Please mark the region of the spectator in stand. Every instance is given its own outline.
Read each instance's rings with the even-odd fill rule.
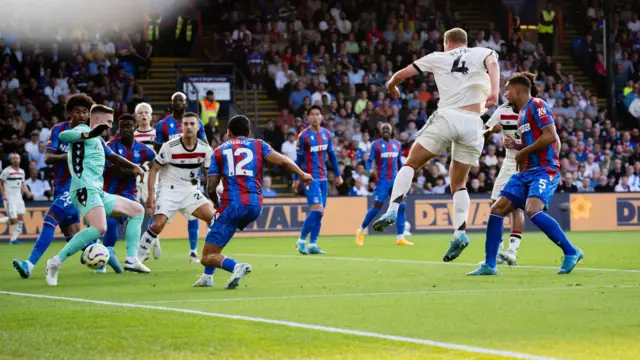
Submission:
[[[52,194],[52,190],[50,184],[45,180],[40,179],[36,164],[34,161],[30,161],[29,166],[29,178],[25,181],[25,185],[29,188],[29,190],[34,197],[27,200],[43,201],[47,201],[51,199]]]
[[[306,89],[304,88],[304,84],[299,81],[296,84],[296,90],[291,92],[289,96],[289,104],[291,108],[295,111],[302,106],[305,98],[311,97],[311,93]]]
[[[280,129],[283,125],[287,125],[289,127],[293,126],[295,123],[295,119],[293,115],[289,113],[289,109],[287,107],[283,107],[281,110],[280,115],[277,116],[275,120],[275,126],[280,127]]]
[[[617,192],[633,192],[640,191],[640,189],[634,187],[629,184],[629,177],[625,172],[620,178],[620,179],[619,183],[615,186],[614,191]]]
[[[262,188],[262,196],[265,197],[275,197],[277,196],[277,192],[271,188],[272,184],[272,180],[271,176],[267,175],[263,177]]]

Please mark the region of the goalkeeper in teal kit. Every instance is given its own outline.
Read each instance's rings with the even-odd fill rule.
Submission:
[[[70,144],[68,151],[69,155],[67,160],[71,177],[70,197],[73,204],[80,213],[88,226],[76,234],[57,255],[47,261],[46,272],[47,283],[52,286],[56,286],[60,267],[66,259],[82,249],[88,244],[96,240],[106,232],[107,226],[106,217],[117,216],[125,216],[129,218],[125,228],[125,234],[127,253],[127,259],[125,263],[125,270],[140,272],[150,272],[137,258],[136,252],[144,214],[144,208],[137,202],[115,195],[103,192],[103,175],[106,159],[122,169],[122,176],[142,176],[144,172],[141,168],[116,154],[110,150],[100,136],[105,131],[110,129],[113,122],[113,109],[102,105],[93,105],[90,111],[90,127],[84,124],[80,124],[72,129],[60,133],[59,140]]]

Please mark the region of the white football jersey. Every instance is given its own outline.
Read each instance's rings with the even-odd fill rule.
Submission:
[[[0,179],[4,182],[4,187],[5,195],[10,199],[15,199],[22,198],[22,185],[25,180],[25,174],[24,170],[20,168],[16,169],[10,166],[6,167],[0,175]]]
[[[162,166],[159,172],[158,182],[158,186],[162,188],[166,187],[182,189],[196,186],[199,179],[199,171],[202,166],[206,169],[210,167],[212,151],[211,147],[203,140],[198,139],[193,149],[186,149],[182,141],[182,136],[164,143],[155,159]]]
[[[497,124],[501,124],[503,137],[508,136],[514,139],[517,144],[521,144],[521,137],[518,128],[518,113],[513,112],[513,108],[509,103],[505,103],[498,107],[485,125],[490,128]],[[515,156],[518,151],[511,149],[506,149],[505,163],[509,162],[510,164],[515,165]]]
[[[156,131],[153,127],[151,130],[143,131],[136,130],[134,134],[135,140],[139,141],[153,149],[154,147],[155,142],[154,142],[156,134]]]
[[[496,52],[492,49],[480,47],[470,48],[463,47],[446,52],[434,52],[414,61],[413,66],[421,73],[433,72],[440,97],[438,109],[457,108],[471,104],[484,103],[491,90],[490,79],[484,62],[488,57],[492,56],[498,59]]]

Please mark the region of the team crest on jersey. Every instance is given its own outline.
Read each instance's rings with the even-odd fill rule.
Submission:
[[[120,149],[118,150],[119,154],[121,154],[122,156],[123,151],[124,150]]]
[[[321,136],[324,141],[326,141],[326,137],[324,134],[322,135]]]
[[[173,122],[172,124],[171,122],[170,127],[173,128],[174,126]]]
[[[137,150],[135,150],[134,153],[134,157],[140,157],[140,152]]]
[[[310,137],[311,140],[315,140],[314,136],[312,134]]]

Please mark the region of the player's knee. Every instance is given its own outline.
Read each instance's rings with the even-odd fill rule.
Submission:
[[[374,202],[373,206],[378,210],[380,210],[382,208],[383,204],[384,203],[378,202]]]
[[[143,206],[139,203],[133,203],[132,210],[132,216],[144,216],[145,210]]]
[[[527,206],[525,210],[527,217],[531,218],[534,215],[542,210],[542,209],[537,206]]]
[[[104,235],[107,231],[107,222],[102,223],[104,224],[99,224],[93,227],[99,232],[100,236],[104,236]]]
[[[491,213],[502,216],[504,216],[507,214],[509,207],[509,202],[507,201],[501,201],[500,199],[492,205],[491,209]]]

